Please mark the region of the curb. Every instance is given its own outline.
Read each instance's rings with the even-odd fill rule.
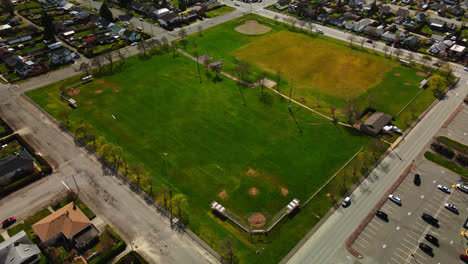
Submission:
[[[351,245],[357,237],[367,225],[374,216],[374,212],[384,204],[387,199],[388,195],[392,193],[401,183],[404,179],[414,167],[412,162],[403,172],[395,182],[385,194],[374,207],[366,217],[356,229],[348,238],[345,243],[346,250],[351,254],[360,259],[364,257],[358,253],[358,252],[351,248]]]
[[[450,123],[452,120],[457,114],[457,113],[463,109],[463,103],[461,103],[449,117],[444,123],[442,126],[442,128],[447,128]]]

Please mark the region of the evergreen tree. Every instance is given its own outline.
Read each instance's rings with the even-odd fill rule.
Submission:
[[[113,22],[114,21],[113,16],[109,8],[108,7],[106,2],[104,2],[101,6],[101,7],[99,11],[99,15],[105,19],[111,22]]]
[[[40,23],[44,29],[44,39],[49,40],[53,42],[55,42],[55,27],[53,23],[53,18],[48,15],[47,12],[43,12]]]

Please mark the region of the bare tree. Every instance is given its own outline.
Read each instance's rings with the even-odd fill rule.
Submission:
[[[169,47],[168,44],[168,40],[164,35],[161,39],[162,44],[165,50],[167,51]]]
[[[137,185],[139,185],[141,177],[141,176],[144,172],[144,170],[142,166],[138,165],[133,165],[135,166],[131,166],[130,170],[135,174],[137,182]]]
[[[369,94],[367,97],[367,106],[372,109],[375,109],[377,101],[377,96],[373,94]]]
[[[301,32],[304,28],[304,27],[307,23],[305,20],[301,20],[299,23],[300,28],[301,26]]]
[[[401,49],[397,48],[394,53],[395,53],[397,59],[399,59],[399,56],[403,53]]]
[[[297,19],[291,17],[289,20],[289,23],[291,24],[293,31],[295,28],[295,26],[298,21]]]
[[[140,41],[139,43],[138,41],[137,47],[139,50],[143,50],[143,53],[145,57],[146,55],[147,45],[146,41]]]
[[[235,245],[234,241],[230,238],[226,237],[226,238],[222,240],[219,247],[223,257],[229,264],[237,263],[236,258],[237,260],[237,258],[234,253]]]
[[[187,34],[187,31],[183,28],[181,28],[178,33],[178,34],[181,39],[182,44],[185,48],[187,43],[187,42],[185,38],[186,38]]]
[[[200,24],[197,28],[199,35],[202,36],[202,34],[203,28]]]
[[[68,107],[64,107],[59,111],[58,116],[60,119],[65,120],[66,125],[65,123],[66,128],[69,128],[69,122],[70,116],[72,112]]]
[[[275,24],[278,24],[279,16],[277,15],[275,15],[273,19],[275,20]]]
[[[407,56],[407,58],[410,63],[414,63],[414,58],[415,60],[414,54],[411,52],[409,52]]]
[[[90,65],[86,62],[82,62],[80,65],[80,71],[84,72],[85,73],[87,74],[85,75],[89,75],[89,73]]]
[[[361,38],[360,41],[360,45],[362,49],[365,42],[366,42],[365,38]]]
[[[244,80],[244,75],[250,73],[250,64],[248,62],[244,61],[239,61],[239,62],[235,67],[236,72],[240,75],[242,80]]]
[[[383,51],[384,51],[384,55],[386,56],[388,51],[389,51],[389,47],[388,46],[384,46]]]
[[[374,53],[375,51],[375,47],[376,49],[377,43],[375,42],[372,43],[372,49]]]
[[[149,47],[155,54],[157,51],[157,49],[160,45],[160,41],[156,39],[151,39],[147,42]]]
[[[307,26],[310,31],[313,36],[314,34],[315,25],[313,23],[309,22],[307,25]]]
[[[97,66],[100,72],[101,70],[102,72],[102,67],[104,63],[104,58],[101,56],[97,56],[92,59],[91,63],[93,66]]]
[[[105,59],[109,62],[111,69],[112,72],[113,70],[114,56],[114,52],[112,51],[110,51],[108,52],[103,55]]]
[[[118,49],[117,52],[116,52],[121,62],[121,64],[124,64],[126,59],[127,54],[128,56],[128,52],[127,48],[121,48],[123,49]]]
[[[356,38],[354,34],[352,34],[348,36],[347,40],[349,41],[350,47],[354,47],[352,45],[355,40],[356,40]]]

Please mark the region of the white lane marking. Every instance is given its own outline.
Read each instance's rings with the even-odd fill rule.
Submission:
[[[363,240],[366,244],[370,244],[368,241],[363,238],[364,237],[359,236],[357,239]]]
[[[369,238],[372,239],[372,237],[371,236],[367,234],[362,231],[360,234],[361,236],[361,234],[364,235]]]
[[[384,225],[382,224],[377,221],[372,221],[372,223],[379,225],[381,227]]]
[[[61,181],[64,186],[70,191],[71,190],[64,181]]]

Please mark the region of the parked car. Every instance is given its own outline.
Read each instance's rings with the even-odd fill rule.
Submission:
[[[2,222],[2,228],[6,228],[11,225],[15,222],[16,222],[16,218],[14,216],[9,218],[8,218]]]
[[[460,254],[459,259],[460,257],[460,261],[461,259],[464,263],[468,263],[468,256],[466,255]]]
[[[440,183],[437,187],[438,189],[448,194],[452,193],[451,192],[449,188],[443,185],[440,185]]]
[[[438,245],[438,239],[435,237],[429,234],[426,234],[425,237],[426,240],[435,245]]]
[[[365,42],[372,44],[373,42],[373,40],[369,39]]]
[[[98,8],[94,8],[93,7],[94,11],[98,11]]]
[[[316,32],[319,34],[324,34],[324,32],[320,29],[316,29]]]
[[[376,216],[385,221],[388,220],[388,216],[387,214],[383,212],[378,210],[377,212],[376,210]]]
[[[420,176],[419,174],[415,174],[414,177],[414,183],[416,186],[420,186],[421,182]]]
[[[136,46],[137,44],[137,42],[133,42],[132,41],[131,46]]]
[[[464,67],[464,70],[467,71],[468,71],[468,67]]]
[[[137,29],[138,31],[142,31],[143,30],[141,26],[138,26]]]
[[[400,45],[398,44],[394,44],[393,47],[398,49],[399,47],[400,49]]]
[[[450,211],[451,211],[456,214],[458,214],[458,208],[454,205],[449,203],[445,203],[444,207]]]
[[[401,205],[401,199],[398,197],[392,194],[390,194],[389,197],[390,200],[395,203],[399,205]]]
[[[466,193],[468,193],[468,186],[461,184],[456,184],[457,189],[458,189]]]
[[[419,247],[422,251],[426,252],[426,253],[431,255],[433,250],[430,246],[422,242],[420,242]]]
[[[140,21],[144,21],[144,19],[140,17],[139,20]]]
[[[426,213],[423,213],[422,215],[422,219],[427,222],[433,225],[434,225],[438,224],[438,220],[436,219],[432,216]]]
[[[240,6],[241,5],[237,3],[233,4],[236,6]]]
[[[342,205],[345,209],[347,207],[351,204],[351,200],[350,197],[347,197],[343,200]]]

